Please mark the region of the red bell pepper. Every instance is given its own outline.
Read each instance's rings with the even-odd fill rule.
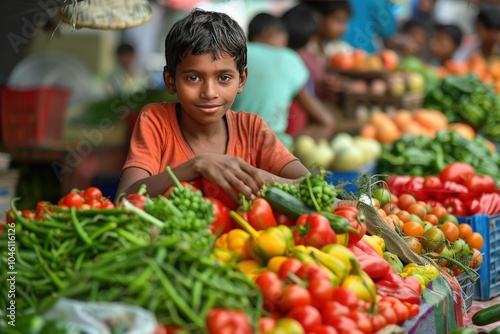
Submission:
[[[465,205],[469,214],[473,215],[481,213],[481,208],[480,203],[478,199],[474,198],[475,199],[469,199],[465,201]]]
[[[363,237],[367,230],[366,224],[365,223],[366,219],[364,214],[360,213],[358,209],[354,207],[350,206],[342,206],[335,208],[334,213],[339,216],[343,217],[348,220],[349,226],[360,232],[357,234],[353,232],[348,232],[348,243],[354,243],[358,241]]]
[[[247,317],[245,313],[241,311],[235,311],[218,308],[212,308],[208,314],[206,319],[208,331],[211,334],[249,334],[253,333],[251,326]]]
[[[406,184],[413,178],[410,176],[403,176],[393,175],[389,177],[387,181],[389,188],[393,194],[399,196],[404,193],[406,192]]]
[[[210,180],[204,177],[201,178],[202,189],[203,195],[208,197],[212,197],[216,198],[220,200],[228,207],[232,210],[236,210],[238,207],[238,203],[228,194],[221,188]]]
[[[212,234],[217,235],[221,235],[228,232],[235,227],[234,222],[229,213],[230,209],[219,200],[215,198],[211,197],[205,197],[205,199],[211,201],[213,205],[213,209],[214,219],[211,226],[211,230]]]
[[[390,296],[394,297],[398,299],[402,302],[407,302],[411,304],[420,304],[420,296],[419,292],[414,289],[413,285],[410,281],[406,281],[391,267],[388,273],[381,279],[375,282],[377,294],[383,297],[386,296]]]
[[[478,201],[479,201],[480,213],[486,214],[488,215],[492,215],[500,212],[500,194],[498,193],[484,193],[482,194],[481,194]]]
[[[278,226],[279,225],[285,225],[289,227],[293,226],[295,223],[295,221],[291,218],[284,214],[274,209],[273,210],[273,215]]]
[[[375,281],[384,277],[388,273],[391,268],[390,264],[372,247],[363,240],[353,243],[348,244],[347,248],[353,252],[359,262],[361,269],[365,272]]]
[[[242,204],[237,211],[239,215],[251,225],[254,229],[259,230],[263,230],[268,228],[277,226],[276,220],[275,220],[272,209],[269,203],[263,198],[259,197],[249,201],[242,197]]]
[[[310,214],[304,214],[299,217],[292,228],[295,242],[296,245],[300,245],[311,246],[319,249],[320,248],[326,245],[336,243],[337,240],[335,231],[331,227],[329,221],[325,216],[315,213]]]
[[[447,210],[448,212],[456,216],[467,216],[468,212],[467,208],[463,202],[459,198],[450,196],[450,197],[445,198],[442,202],[443,206],[448,209]]]

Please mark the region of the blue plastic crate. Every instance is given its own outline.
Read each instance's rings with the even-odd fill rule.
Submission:
[[[337,185],[347,182],[347,184],[343,188],[346,192],[351,193],[358,194],[357,182],[362,175],[365,174],[370,177],[370,176],[374,175],[377,165],[377,161],[372,162],[367,164],[356,170],[352,171],[343,171],[331,170],[325,175],[325,179],[327,182],[336,186]]]
[[[483,261],[478,272],[480,276],[474,287],[474,300],[488,300],[500,295],[500,214],[490,216],[482,214],[466,217],[458,217],[460,224],[465,222],[471,225],[473,231],[478,232],[484,237],[484,244],[480,251],[483,255]]]

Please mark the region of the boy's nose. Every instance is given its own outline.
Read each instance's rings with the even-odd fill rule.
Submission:
[[[203,88],[201,94],[202,98],[209,99],[213,99],[218,97],[219,95],[216,88],[216,84],[215,83],[207,82],[203,85]]]

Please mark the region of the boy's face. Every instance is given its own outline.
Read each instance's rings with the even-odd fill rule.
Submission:
[[[325,16],[322,21],[320,29],[320,32],[324,38],[332,40],[338,40],[342,38],[345,32],[347,24],[349,20],[349,15],[346,11],[342,10],[338,10]]]
[[[168,92],[172,94],[177,94],[183,113],[198,123],[205,124],[214,123],[221,119],[230,108],[234,101],[237,94],[241,92],[244,86],[246,80],[247,72],[246,68],[241,76],[237,69],[234,57],[224,54],[219,59],[213,60],[213,54],[199,55],[193,55],[189,52],[180,62],[176,69],[176,74],[174,79],[165,68],[164,73],[164,79]]]
[[[422,53],[425,48],[427,41],[427,34],[424,28],[418,27],[413,27],[412,29],[408,31],[408,35],[414,40],[416,45],[418,46],[418,50],[415,50],[414,54],[418,55]]]
[[[436,31],[432,40],[431,41],[431,50],[433,57],[440,61],[444,61],[452,58],[453,54],[457,48],[452,39],[449,35],[442,31]]]

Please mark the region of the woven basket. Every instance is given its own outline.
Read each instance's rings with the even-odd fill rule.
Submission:
[[[73,0],[72,3],[61,7],[59,14],[62,20],[76,28],[105,29],[113,30],[129,28],[141,25],[151,19],[153,14],[152,9],[147,0],[88,0],[77,2]]]

